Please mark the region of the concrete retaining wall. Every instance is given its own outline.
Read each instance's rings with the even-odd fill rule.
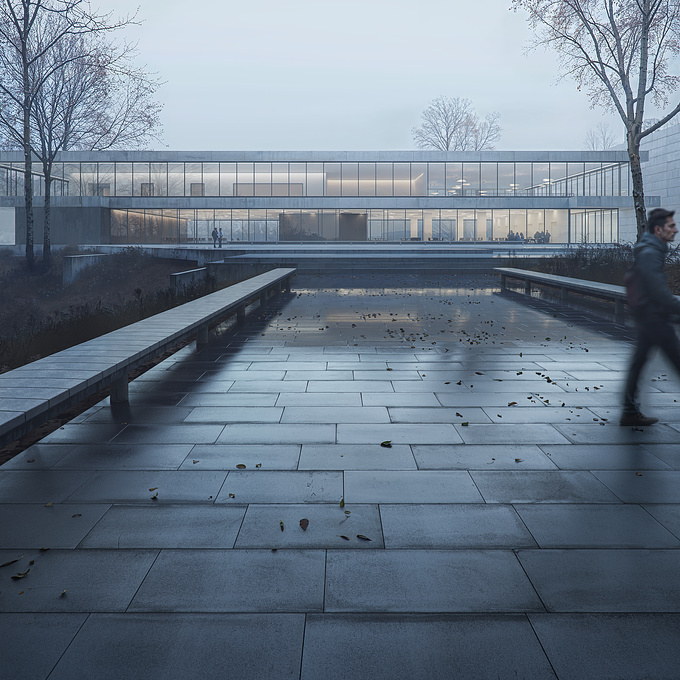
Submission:
[[[63,271],[62,282],[65,287],[72,284],[79,276],[82,271],[87,268],[97,264],[109,256],[104,254],[88,254],[86,255],[64,256],[63,261]]]

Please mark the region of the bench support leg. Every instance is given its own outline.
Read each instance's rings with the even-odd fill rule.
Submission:
[[[615,318],[617,322],[622,323],[624,319],[624,301],[617,299],[615,302]]]
[[[560,300],[563,302],[567,302],[569,293],[567,288],[565,287],[561,287],[560,290]]]
[[[529,296],[531,295],[531,282],[527,280],[525,280],[524,285],[524,293]]]
[[[263,312],[267,310],[267,291],[264,291],[260,297],[260,308]]]
[[[237,309],[236,316],[236,321],[237,325],[241,325],[245,323],[246,315],[246,306],[242,306]]]
[[[289,277],[285,282],[285,291],[288,293],[292,292],[291,291],[291,277]]]
[[[207,323],[198,329],[197,338],[197,345],[204,345],[208,343],[208,328]]]
[[[111,383],[110,396],[110,400],[111,404],[122,403],[128,402],[129,398],[128,385],[128,377],[126,373],[125,375]]]
[[[501,274],[500,281],[500,286],[502,290],[506,288],[506,276],[503,274]]]

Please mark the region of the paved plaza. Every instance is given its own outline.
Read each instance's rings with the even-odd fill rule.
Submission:
[[[649,429],[618,426],[623,377],[631,349],[632,330],[586,312],[499,292],[499,280],[491,275],[401,273],[296,277],[292,293],[273,299],[265,317],[255,310],[245,327],[218,330],[204,348],[190,344],[131,383],[129,405],[113,407],[103,401],[0,467],[0,672],[2,680],[186,680],[190,678],[368,680],[510,679],[615,680],[680,678],[680,382],[659,358],[650,363],[642,380],[642,408],[662,421]]]

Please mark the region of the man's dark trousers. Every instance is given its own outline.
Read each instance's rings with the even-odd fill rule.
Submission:
[[[680,375],[680,342],[671,324],[657,316],[638,321],[638,333],[637,344],[631,362],[625,387],[624,402],[624,411],[638,411],[636,399],[637,386],[641,372],[651,349],[658,346],[675,368]]]

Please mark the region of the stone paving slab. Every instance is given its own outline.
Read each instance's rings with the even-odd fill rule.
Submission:
[[[182,463],[180,469],[185,470],[236,470],[238,466],[245,465],[245,469],[280,470],[294,470],[298,468],[301,446],[297,444],[242,444],[238,445],[220,444],[213,445],[197,445],[192,448],[190,453]]]
[[[480,503],[484,500],[467,471],[431,471],[427,470],[407,471],[377,470],[379,471],[344,471],[344,494],[346,502],[365,503],[372,500],[382,503]]]
[[[234,507],[186,504],[173,506],[131,506],[115,505],[107,509],[103,516],[84,538],[80,544],[80,548],[134,549],[139,548],[172,548],[179,545],[186,549],[207,548],[233,548],[246,510],[245,506]]]
[[[395,444],[388,448],[373,444],[304,444],[302,448],[298,469],[303,470],[415,470],[417,466],[410,446]]]
[[[295,551],[247,550],[163,550],[127,610],[133,612],[305,612],[323,611],[325,554],[322,550]]]
[[[301,679],[306,680],[321,678],[332,680],[367,677],[367,668],[371,678],[398,680],[449,680],[454,677],[469,680],[486,680],[505,677],[530,678],[537,680],[552,680],[556,677],[526,618],[522,616],[460,616],[345,614],[309,614],[307,621]]]
[[[386,548],[446,549],[461,548],[499,548],[536,547],[536,542],[512,506],[464,504],[381,504],[380,509]]]
[[[193,448],[191,444],[162,445],[146,444],[135,444],[131,443],[126,445],[118,444],[110,444],[105,446],[85,445],[74,445],[67,454],[60,459],[53,467],[54,469],[91,470],[177,470]]]
[[[40,613],[34,614],[13,614],[1,613],[0,618],[0,638],[4,642],[0,646],[0,667],[5,678],[22,678],[26,680],[40,680],[48,676],[86,620],[88,615],[83,613],[53,614]]]
[[[149,470],[131,471],[96,471],[75,491],[69,495],[69,502],[119,503],[124,502],[147,503],[175,503],[179,502],[212,503],[217,497],[227,476],[223,471],[188,471]]]
[[[667,445],[659,445],[661,449],[657,455],[650,447],[635,443],[625,444],[601,444],[597,445],[583,444],[559,445],[543,445],[541,448],[554,464],[562,470],[584,470],[617,469],[638,470],[671,469],[671,466],[664,462],[660,457],[667,449]]]
[[[680,587],[677,576],[680,565],[680,550],[576,550],[542,549],[518,551],[517,556],[547,610],[553,612],[680,612]]]
[[[619,503],[620,499],[590,472],[574,471],[472,471],[470,474],[486,503]]]
[[[646,512],[638,505],[626,505],[622,507],[613,505],[541,504],[532,505],[516,504],[515,509],[540,548],[680,548],[680,540],[664,527],[663,523],[654,519],[654,511]]]
[[[462,470],[531,469],[556,469],[556,465],[541,449],[538,445],[530,444],[521,445],[509,444],[483,445],[413,445],[413,454],[419,469],[458,469]]]
[[[677,641],[680,635],[680,614],[603,614],[599,615],[561,614],[529,614],[532,627],[560,680],[638,680],[642,678],[674,678],[678,677],[677,658]]]
[[[177,615],[155,614],[95,614],[90,617],[57,665],[51,677],[55,680],[121,680],[144,680],[156,676],[169,680],[183,680],[194,677],[216,678],[226,674],[240,680],[260,680],[265,677],[298,680],[305,622],[303,614],[187,614]]]
[[[296,471],[238,470],[229,472],[216,502],[232,504],[251,503],[318,503],[339,502],[343,496],[343,480],[342,473],[338,471]]]
[[[319,505],[262,505],[250,504],[242,524],[236,544],[236,548],[263,548],[276,549],[280,548],[309,549],[317,548],[370,549],[385,548],[382,534],[381,521],[377,505],[346,504],[341,508],[338,503]],[[307,528],[303,529],[300,523],[303,519],[308,521]]]
[[[13,574],[27,574],[24,578],[15,581],[5,576],[0,594],[0,612],[88,612],[125,611],[158,555],[158,550],[110,550],[102,551],[50,550],[43,552],[37,550],[13,551],[0,549],[0,564],[20,557],[18,562],[6,568]]]
[[[325,612],[461,612],[482,611],[524,612],[545,610],[533,588],[512,552],[496,550],[478,551],[389,550],[385,551],[328,551],[326,577]]]
[[[4,503],[0,508],[0,547],[16,549],[34,549],[47,548],[51,549],[76,548],[80,542],[109,509],[109,504],[54,504],[48,507],[43,504],[14,504]]]

